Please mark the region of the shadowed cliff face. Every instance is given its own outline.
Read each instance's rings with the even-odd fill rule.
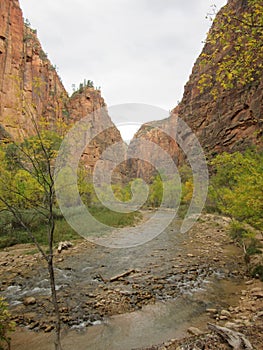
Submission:
[[[199,139],[205,153],[208,158],[224,151],[232,152],[238,150],[243,150],[252,145],[262,146],[263,122],[263,86],[262,73],[258,75],[252,83],[226,90],[221,87],[215,76],[215,65],[223,59],[225,54],[219,42],[214,43],[206,43],[201,54],[198,58],[194,66],[188,82],[185,86],[183,98],[181,102],[172,112],[170,118],[164,121],[159,123],[172,126],[176,123],[176,115],[187,123]],[[164,134],[157,129],[149,127],[150,123],[142,126],[140,130],[136,134],[134,139],[143,138],[157,143],[175,159],[179,161],[183,159],[182,153],[179,147]],[[216,27],[222,23],[222,12],[228,10],[233,11],[236,17],[242,15],[247,5],[247,1],[229,0],[228,4],[218,13],[210,31],[211,35]],[[205,88],[201,93],[198,85],[203,72],[212,76],[212,85]],[[220,51],[217,56],[209,63],[205,65],[201,64],[203,54],[210,55],[216,50]],[[148,178],[151,173],[150,168],[138,163],[136,172],[143,172]],[[230,56],[233,49],[238,33],[230,33],[233,46],[229,50]],[[215,100],[211,92],[216,88],[219,94]],[[187,137],[185,141],[187,144]]]
[[[167,167],[166,161],[164,155],[164,151],[168,152],[175,165],[181,160],[181,153],[178,145],[175,141],[175,138],[170,137],[165,131],[170,129],[171,123],[173,127],[176,126],[176,120],[178,116],[176,109],[169,118],[159,121],[152,122],[144,124],[142,126],[134,136],[128,147],[128,153],[141,155],[140,159],[132,158],[127,163],[129,178],[143,178],[146,182],[150,181],[153,175],[157,175],[157,171],[151,163],[141,159],[146,159],[150,160],[152,157],[153,147],[151,143],[156,143],[159,147],[153,149],[155,150],[154,159],[160,159],[160,170],[166,171]],[[143,140],[147,141],[146,146]]]

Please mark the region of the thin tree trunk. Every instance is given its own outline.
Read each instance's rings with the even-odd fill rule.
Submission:
[[[57,298],[57,294],[55,286],[54,266],[53,265],[53,258],[54,257],[50,256],[48,263],[49,276],[51,289],[52,301],[53,304],[56,317],[55,334],[55,343],[54,341],[55,346],[55,350],[62,350],[61,339],[61,323],[59,307]]]

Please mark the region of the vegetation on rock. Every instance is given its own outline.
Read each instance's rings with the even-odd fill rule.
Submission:
[[[207,87],[211,89],[211,94],[216,98],[218,95],[219,90],[218,86],[226,90],[241,87],[252,83],[262,76],[263,60],[263,4],[261,0],[248,0],[229,6],[225,6],[218,14],[214,20],[213,26],[208,35],[206,41],[208,52],[202,52],[200,63],[200,68],[203,72],[199,81],[199,88],[202,93]]]

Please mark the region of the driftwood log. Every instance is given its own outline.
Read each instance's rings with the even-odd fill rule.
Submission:
[[[121,278],[126,277],[132,273],[136,272],[135,269],[131,269],[115,276],[111,277],[109,280],[109,282],[113,282],[119,280]]]
[[[221,336],[234,350],[239,350],[243,349],[248,350],[253,350],[253,348],[251,344],[247,338],[242,333],[234,331],[228,328],[219,326],[210,323],[209,322],[208,327],[210,329]]]

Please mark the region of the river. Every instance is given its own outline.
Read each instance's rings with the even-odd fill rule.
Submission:
[[[242,252],[231,243],[225,232],[225,222],[221,218],[215,219],[208,216],[201,220],[186,234],[179,233],[178,221],[174,221],[161,235],[147,243],[134,248],[114,249],[94,245],[87,248],[83,243],[81,248],[67,252],[57,265],[56,274],[59,296],[65,309],[64,322],[67,326],[63,334],[64,348],[82,350],[127,350],[159,343],[169,339],[184,336],[189,326],[194,326],[204,329],[211,316],[206,311],[207,307],[221,310],[238,302],[237,292],[244,286],[242,280],[237,272],[240,268]],[[30,278],[21,275],[17,276],[12,286],[8,286],[4,292],[13,307],[13,311],[31,315],[31,324],[28,320],[27,328],[44,329],[38,325],[49,324],[53,317],[48,305],[49,291],[46,270],[40,266],[30,272]],[[13,337],[14,349],[19,350],[47,350],[52,349],[52,336],[48,333],[25,330],[18,330]],[[23,297],[33,296],[38,300],[36,304],[26,308],[22,303]],[[126,276],[111,282],[111,278],[126,271],[132,271]],[[30,326],[34,321],[36,328]]]

